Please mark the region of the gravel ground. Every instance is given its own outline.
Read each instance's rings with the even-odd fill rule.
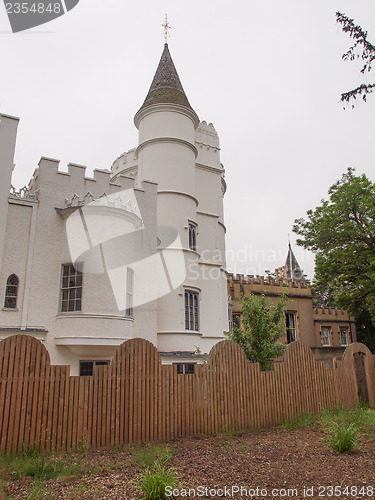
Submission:
[[[274,428],[269,430],[255,431],[240,436],[222,435],[211,437],[202,436],[174,441],[168,444],[173,456],[165,465],[176,468],[179,478],[179,490],[173,498],[199,498],[207,499],[222,497],[238,499],[243,498],[293,498],[297,499],[320,498],[362,499],[375,497],[375,438],[371,436],[361,436],[353,453],[339,454],[327,446],[325,433],[321,428],[295,429]],[[118,499],[137,500],[143,498],[139,486],[139,476],[142,469],[137,460],[138,447],[129,445],[117,450],[90,451],[87,457],[80,458],[82,471],[79,475],[46,480],[36,485],[31,478],[22,478],[16,481],[9,471],[2,481],[3,494],[0,498],[12,500],[37,498],[60,499]],[[69,454],[61,458],[68,464],[77,462],[77,454]]]

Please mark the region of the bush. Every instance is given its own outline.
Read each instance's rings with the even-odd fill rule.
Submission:
[[[165,488],[168,486],[172,488],[177,484],[176,470],[172,468],[165,469],[164,465],[157,460],[152,467],[147,467],[143,473],[141,473],[141,479],[140,486],[145,495],[144,499],[153,500],[162,500],[170,497],[166,495]]]
[[[355,437],[357,432],[357,428],[354,423],[352,423],[346,426],[340,425],[336,422],[333,422],[331,428],[329,432],[329,443],[332,449],[340,453],[351,452],[356,443]]]

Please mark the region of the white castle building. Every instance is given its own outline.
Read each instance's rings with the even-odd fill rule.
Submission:
[[[196,352],[207,353],[214,344],[223,338],[228,326],[227,280],[225,266],[225,229],[223,215],[223,197],[225,192],[224,169],[220,161],[219,139],[213,125],[201,122],[187,99],[166,44],[162,56],[146,99],[133,120],[139,132],[139,146],[117,157],[110,170],[94,170],[93,178],[85,177],[85,167],[70,162],[67,171],[59,170],[59,161],[42,157],[27,187],[16,193],[11,184],[18,118],[0,113],[0,296],[4,303],[0,313],[0,339],[21,333],[39,338],[49,351],[52,364],[71,364],[71,374],[90,374],[95,364],[108,363],[119,345],[126,340],[136,337],[148,339],[158,348],[164,363],[179,363],[182,371],[190,369]]]

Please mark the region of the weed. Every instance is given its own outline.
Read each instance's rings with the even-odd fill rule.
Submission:
[[[35,481],[32,486],[32,488],[29,494],[28,495],[27,500],[39,500],[44,499],[45,495],[45,489],[43,485],[37,481]]]
[[[168,445],[164,446],[146,446],[141,448],[137,451],[135,456],[136,460],[140,466],[144,467],[153,465],[157,462],[164,463],[171,459],[172,453],[169,446]]]
[[[225,432],[224,436],[228,439],[237,439],[243,436],[244,435],[244,431],[229,429],[229,430]]]
[[[336,422],[332,422],[331,427],[329,431],[329,444],[332,448],[334,450],[340,453],[351,452],[353,448],[356,443],[355,437],[357,432],[357,428],[354,423],[344,426]]]
[[[282,424],[283,427],[287,429],[307,429],[309,428],[317,422],[317,416],[315,415],[306,414],[302,414],[298,416],[297,416],[292,419],[288,420],[285,420]]]
[[[82,469],[80,462],[69,464],[61,460],[56,460],[56,459],[39,455],[36,450],[30,450],[20,455],[14,454],[4,458],[2,462],[5,470],[12,472],[17,479],[26,476],[32,477],[37,480],[43,480],[58,477],[70,476],[79,474]]]
[[[150,500],[162,500],[170,497],[165,490],[168,487],[173,488],[177,482],[176,470],[172,468],[165,469],[164,465],[157,460],[152,467],[147,467],[141,474],[140,486],[145,496],[144,498]]]
[[[42,480],[50,478],[55,477],[55,465],[48,460],[44,457],[40,456],[30,457],[20,457],[15,459],[13,463],[13,471],[15,475],[18,479],[24,476],[29,476],[38,479]]]
[[[88,438],[86,435],[85,441],[79,440],[77,443],[77,453],[84,456],[87,460],[89,448],[88,439]]]

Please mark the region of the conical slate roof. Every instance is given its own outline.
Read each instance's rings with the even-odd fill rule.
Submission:
[[[169,51],[167,42],[165,43],[163,52],[157,69],[149,91],[143,104],[138,112],[151,105],[169,103],[181,105],[193,110],[187,98],[178,75]]]
[[[285,264],[286,271],[286,275],[287,279],[290,279],[294,281],[303,281],[305,280],[303,272],[291,248],[290,242],[289,244],[289,248],[288,253]]]

